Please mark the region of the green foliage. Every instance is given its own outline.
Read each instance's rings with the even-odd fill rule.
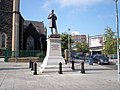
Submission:
[[[65,32],[61,34],[61,49],[62,49],[62,55],[64,55],[64,51],[65,49],[68,49],[68,36],[69,36],[68,33]],[[72,41],[71,37],[69,37],[70,38],[70,46],[73,41]],[[71,46],[70,47],[71,47]]]
[[[61,44],[62,54],[63,54],[65,49],[68,49],[68,35],[65,31],[65,33],[62,33],[61,36]]]
[[[105,39],[104,46],[105,44],[103,51],[104,53],[108,55],[113,54],[117,53],[116,52],[116,43],[115,34],[112,30],[112,29],[108,27],[106,28],[105,29],[105,34],[104,35]]]
[[[77,52],[81,52],[85,53],[89,52],[89,45],[86,43],[79,43],[76,45],[77,51]]]

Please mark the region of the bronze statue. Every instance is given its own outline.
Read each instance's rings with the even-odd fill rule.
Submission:
[[[53,27],[55,30],[55,34],[58,34],[57,29],[56,23],[57,17],[54,13],[54,10],[51,10],[53,11],[49,14],[48,19],[50,19],[50,24],[49,28],[51,28],[51,32],[53,35]]]

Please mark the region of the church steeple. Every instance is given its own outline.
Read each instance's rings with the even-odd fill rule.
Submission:
[[[12,52],[13,52],[12,56],[17,56],[20,54],[18,53],[14,53],[19,51],[19,15],[20,17],[19,12],[20,0],[13,0],[13,12],[12,25]]]

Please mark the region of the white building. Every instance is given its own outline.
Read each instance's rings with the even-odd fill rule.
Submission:
[[[94,36],[89,36],[89,45],[90,51],[92,55],[97,54],[101,54],[103,49],[104,43],[104,36],[102,35],[96,35]]]

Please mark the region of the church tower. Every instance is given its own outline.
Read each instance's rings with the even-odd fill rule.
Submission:
[[[17,56],[20,54],[16,52],[19,52],[19,19],[20,13],[19,12],[20,4],[20,0],[13,0],[13,13],[12,26],[12,52],[13,52],[12,56]]]

